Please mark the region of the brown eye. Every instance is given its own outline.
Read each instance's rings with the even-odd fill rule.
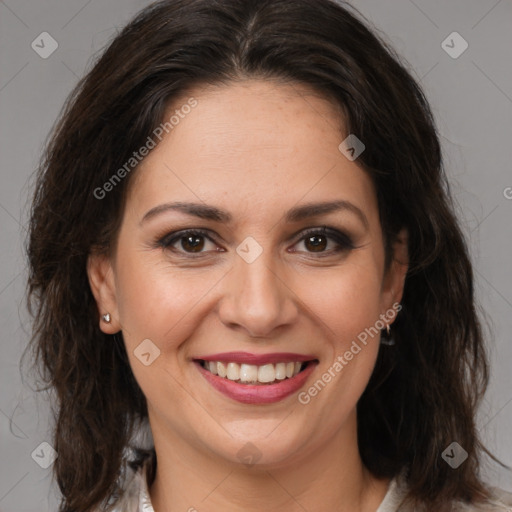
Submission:
[[[186,231],[173,232],[158,241],[158,246],[175,253],[179,255],[191,254],[203,255],[207,253],[221,251],[219,247],[212,239],[207,232],[203,232],[202,230],[184,230]],[[208,242],[212,247],[210,251],[208,247]]]
[[[320,228],[313,228],[305,232],[297,245],[303,245],[304,249],[296,252],[303,252],[311,254],[317,253],[319,257],[327,256],[351,250],[355,248],[353,241],[350,236],[333,228],[329,228],[325,226]]]
[[[181,238],[181,247],[187,252],[201,252],[205,245],[204,241],[204,237],[201,235],[189,235]]]
[[[327,243],[327,238],[323,235],[313,235],[305,238],[305,246],[312,252],[320,252],[326,249]]]

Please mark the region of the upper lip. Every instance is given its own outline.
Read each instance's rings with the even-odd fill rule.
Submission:
[[[256,354],[246,352],[236,351],[234,352],[226,352],[207,355],[194,358],[195,360],[199,360],[223,362],[233,362],[243,364],[261,365],[274,363],[297,362],[303,362],[315,360],[315,356],[285,352],[278,353]]]

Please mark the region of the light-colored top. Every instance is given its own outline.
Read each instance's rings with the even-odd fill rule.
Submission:
[[[125,478],[124,492],[112,512],[154,512],[148,491],[147,476],[147,470],[152,461],[148,456],[137,469],[128,468]],[[512,512],[512,494],[496,488],[492,488],[493,499],[487,505],[469,505],[459,502],[452,504],[451,512]],[[417,509],[404,508],[401,504],[407,492],[407,487],[401,477],[397,477],[391,480],[386,495],[376,512],[424,512]]]

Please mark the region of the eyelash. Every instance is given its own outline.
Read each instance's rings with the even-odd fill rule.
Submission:
[[[320,235],[332,239],[336,242],[337,247],[329,251],[320,251],[317,253],[310,251],[305,251],[309,254],[318,255],[317,257],[321,257],[326,255],[330,255],[344,251],[349,251],[356,248],[350,236],[333,228],[323,226],[319,228],[310,228],[302,232],[302,236],[293,244],[295,245],[311,236]],[[196,229],[188,229],[170,233],[166,235],[157,242],[158,247],[178,253],[192,259],[201,257],[209,251],[194,253],[180,251],[171,247],[175,243],[186,237],[197,235],[203,236],[212,242],[216,244],[215,240],[213,240],[209,231],[200,228]],[[304,252],[302,251],[293,251],[296,252]]]

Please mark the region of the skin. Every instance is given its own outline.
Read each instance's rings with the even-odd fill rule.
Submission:
[[[149,491],[156,512],[197,510],[220,511],[376,511],[386,493],[389,480],[376,480],[362,464],[357,447],[356,405],[370,378],[380,347],[376,336],[306,405],[299,404],[296,394],[276,403],[260,405],[239,403],[217,392],[200,374],[192,358],[224,351],[245,351],[254,353],[285,352],[312,354],[320,362],[301,392],[318,379],[361,333],[401,300],[407,267],[407,235],[403,231],[394,245],[394,262],[385,270],[384,248],[375,190],[369,175],[337,149],[346,135],[339,129],[341,113],[335,105],[304,87],[267,81],[249,80],[216,87],[195,88],[190,93],[199,103],[144,160],[132,180],[115,249],[110,256],[90,255],[88,269],[90,283],[101,313],[110,312],[112,323],[100,322],[105,333],[122,331],[132,370],[147,399],[149,417],[158,461],[157,476]],[[234,217],[230,224],[197,218],[170,209],[141,223],[145,213],[158,205],[174,201],[205,203],[228,211]],[[367,225],[354,213],[346,209],[285,224],[283,214],[296,205],[342,199],[350,202],[363,212]],[[172,249],[159,247],[157,242],[166,234],[187,228],[210,230],[198,259],[190,258],[191,248],[177,240]],[[325,225],[350,235],[356,247],[335,252],[337,240],[320,236],[323,258],[301,233]],[[249,235],[264,249],[261,255],[250,265],[236,253],[236,247]],[[144,339],[151,339],[161,353],[149,366],[142,365],[133,352]],[[262,456],[253,466],[242,465],[236,453],[249,442],[256,446]],[[175,102],[171,111],[186,102]]]

